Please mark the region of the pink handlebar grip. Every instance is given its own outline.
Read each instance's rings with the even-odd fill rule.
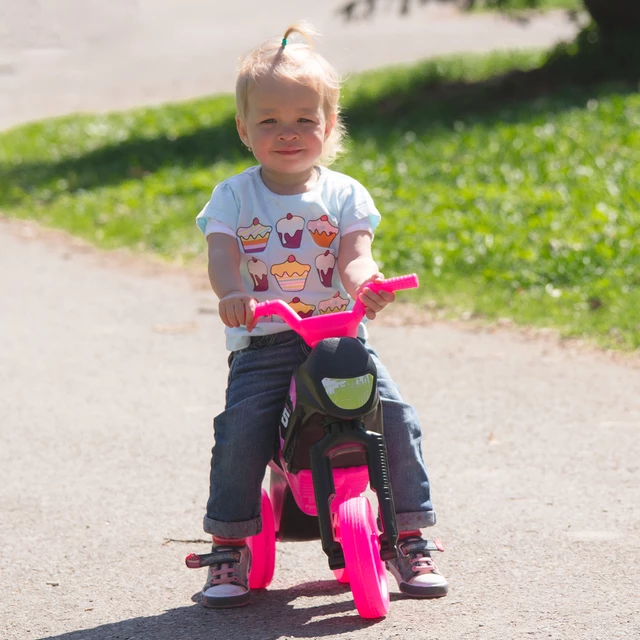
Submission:
[[[416,274],[408,274],[410,275],[399,276],[386,279],[379,283],[374,283],[367,286],[375,292],[382,290],[389,291],[393,291],[412,288],[416,288],[420,285]]]
[[[253,320],[247,327],[250,332],[256,325],[258,318],[263,316],[278,315],[312,347],[325,338],[336,337],[356,337],[359,325],[365,314],[365,305],[358,299],[351,310],[314,316],[302,319],[284,300],[273,300],[262,302],[256,305]],[[381,290],[392,291],[418,287],[418,278],[416,274],[411,274],[387,279],[365,286],[376,293]]]
[[[418,287],[418,278],[416,274],[408,274],[410,275],[399,276],[383,280],[384,281],[366,284],[364,288],[367,288],[376,293],[382,290],[392,292],[398,290]],[[353,308],[353,312],[364,317],[366,311],[364,305],[358,297]]]

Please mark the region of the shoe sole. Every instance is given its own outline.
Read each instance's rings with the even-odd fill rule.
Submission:
[[[399,588],[402,593],[415,598],[434,599],[446,596],[448,592],[448,586],[439,586],[424,588],[413,586],[406,583],[400,583]]]
[[[250,590],[247,593],[236,596],[214,598],[202,595],[202,602],[204,607],[214,609],[231,608],[244,606],[249,603],[251,595]]]

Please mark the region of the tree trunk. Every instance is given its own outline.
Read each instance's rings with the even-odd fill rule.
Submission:
[[[610,32],[623,31],[628,32],[636,30],[640,30],[640,0],[583,0],[587,9],[595,21],[603,32]]]

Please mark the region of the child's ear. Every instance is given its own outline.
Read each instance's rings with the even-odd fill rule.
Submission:
[[[241,140],[245,146],[250,147],[249,143],[248,138],[246,125],[239,115],[236,115],[236,124],[238,133]]]
[[[337,113],[332,113],[327,120],[325,127],[325,131],[324,140],[326,141],[330,135],[336,123],[337,119]]]

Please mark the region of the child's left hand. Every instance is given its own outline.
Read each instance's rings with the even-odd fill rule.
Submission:
[[[366,312],[366,317],[371,320],[375,319],[377,314],[388,304],[396,300],[396,296],[394,292],[384,291],[380,291],[376,293],[369,288],[368,285],[375,282],[380,282],[384,280],[384,275],[380,273],[376,273],[359,286],[357,292],[357,297],[362,301],[365,306]]]

